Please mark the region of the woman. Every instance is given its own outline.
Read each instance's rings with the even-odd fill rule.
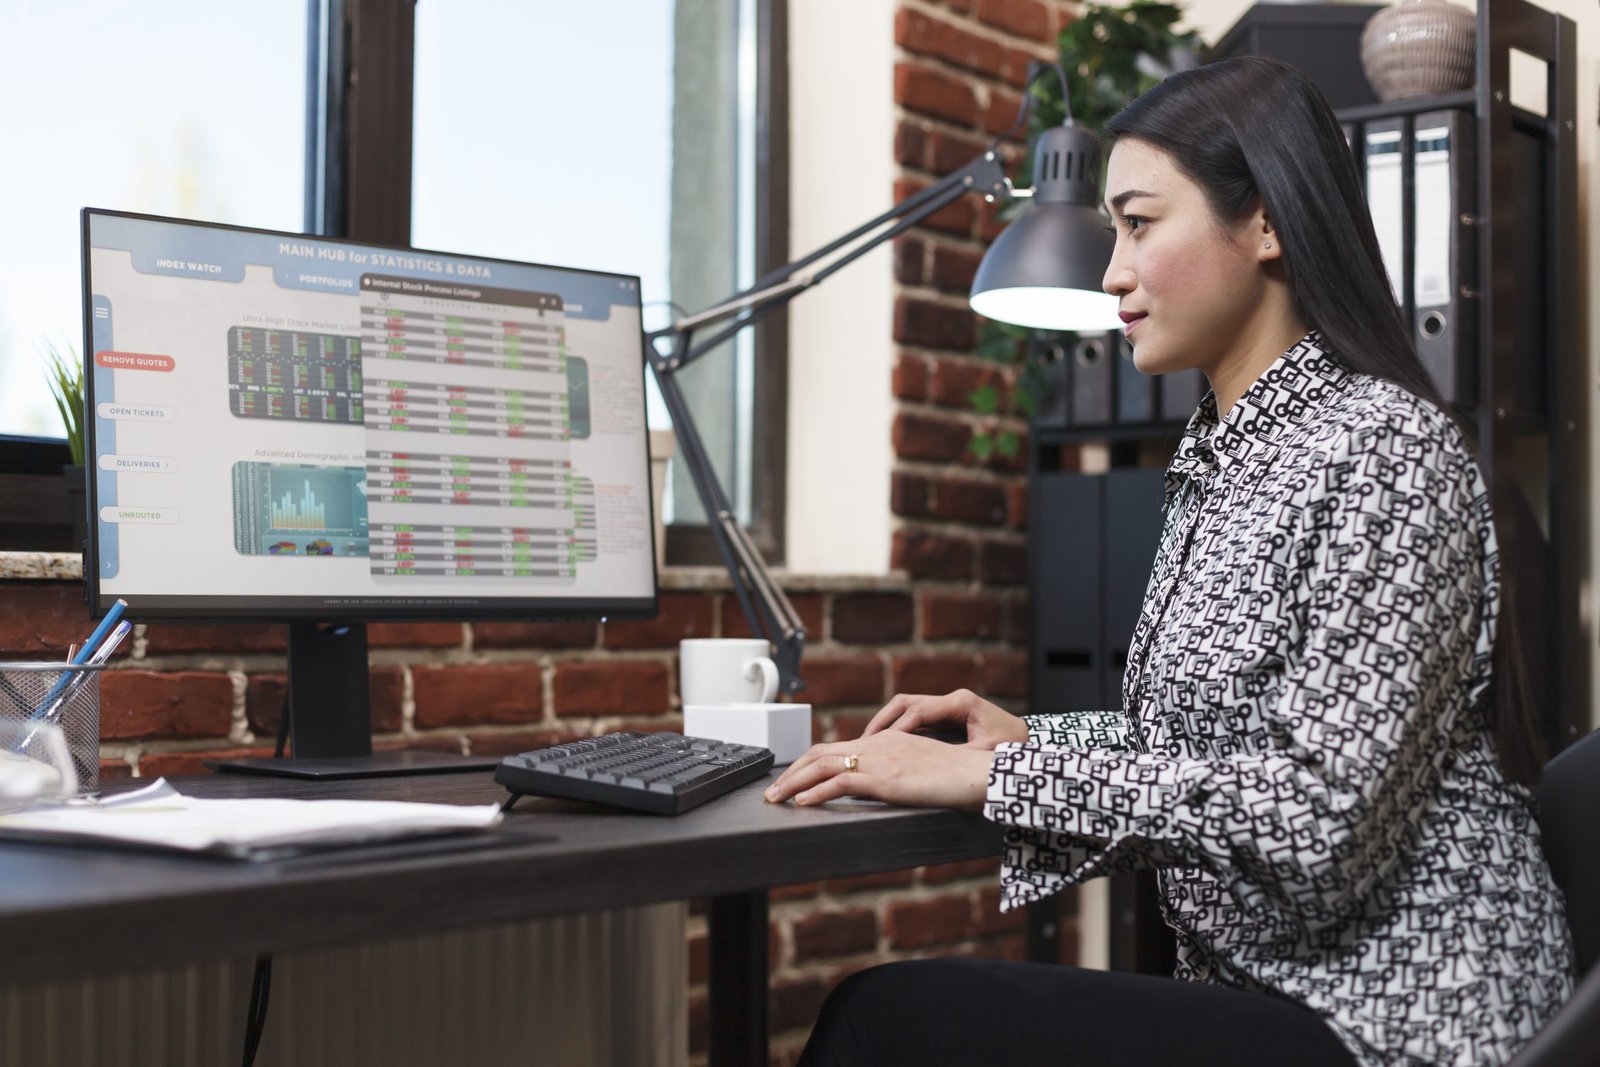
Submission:
[[[773,783],[767,799],[815,805],[844,795],[979,810],[1005,828],[1002,907],[1014,908],[1091,877],[1136,868],[1158,869],[1166,918],[1178,935],[1178,981],[1013,963],[926,960],[871,969],[848,980],[829,999],[802,1064],[903,1062],[1503,1064],[1569,995],[1572,963],[1561,899],[1539,849],[1528,789],[1539,763],[1526,705],[1503,697],[1515,678],[1493,667],[1500,575],[1488,500],[1473,454],[1419,363],[1389,291],[1348,151],[1327,102],[1298,72],[1269,60],[1248,57],[1173,75],[1108,123],[1107,201],[1118,239],[1103,285],[1118,298],[1137,367],[1148,374],[1200,367],[1212,384],[1167,470],[1165,528],[1123,681],[1125,711],[1017,718],[969,693],[895,697],[855,742],[816,746]],[[948,746],[912,731],[964,724],[968,744]]]

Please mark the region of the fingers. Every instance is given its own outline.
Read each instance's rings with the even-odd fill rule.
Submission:
[[[787,769],[764,793],[764,798],[770,802],[777,803],[804,795],[836,777],[859,777],[860,771],[847,770],[847,761],[852,754],[843,752],[818,752],[821,748],[833,746],[816,746]]]
[[[935,696],[920,694],[898,694],[875,715],[861,735],[863,737],[887,730],[911,732],[943,722],[957,720],[965,722],[965,714],[959,703],[960,691],[942,696]]]
[[[888,728],[898,720],[918,697],[904,694],[896,694],[869,722],[861,736],[866,737]]]
[[[813,806],[846,796],[875,799],[879,778],[856,771],[836,774],[808,789],[795,795],[794,800],[797,806]]]
[[[844,743],[832,743],[815,745],[786,768],[769,788],[769,793],[776,789],[786,796],[790,795],[795,791],[788,788],[789,784],[801,776],[812,773],[811,769],[818,762],[832,760],[834,771],[841,770],[843,766],[843,757],[850,754],[851,748]]]

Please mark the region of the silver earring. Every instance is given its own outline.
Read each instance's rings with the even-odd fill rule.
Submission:
[[[1264,244],[1264,248],[1269,249],[1272,247],[1271,243],[1269,242],[1265,242]]]

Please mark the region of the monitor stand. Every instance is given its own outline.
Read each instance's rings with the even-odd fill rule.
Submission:
[[[289,625],[288,677],[291,756],[207,761],[205,765],[219,771],[314,779],[353,778],[492,770],[500,760],[423,751],[372,752],[366,627],[360,624],[338,625],[295,623]]]

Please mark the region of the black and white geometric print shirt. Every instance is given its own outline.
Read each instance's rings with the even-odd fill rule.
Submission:
[[[1166,919],[1178,936],[1177,977],[1275,993],[1321,1014],[1362,1064],[1498,1064],[1506,1062],[1570,994],[1573,965],[1562,900],[1539,848],[1530,792],[1503,779],[1484,715],[1497,611],[1498,563],[1486,492],[1473,456],[1447,416],[1396,385],[1342,368],[1313,332],[1287,352],[1220,419],[1209,395],[1191,421],[1167,473],[1164,532],[1126,666],[1123,710],[1028,716],[1029,742],[998,746],[984,814],[1006,828],[1001,903],[1007,910],[1111,871],[1157,867]]]

